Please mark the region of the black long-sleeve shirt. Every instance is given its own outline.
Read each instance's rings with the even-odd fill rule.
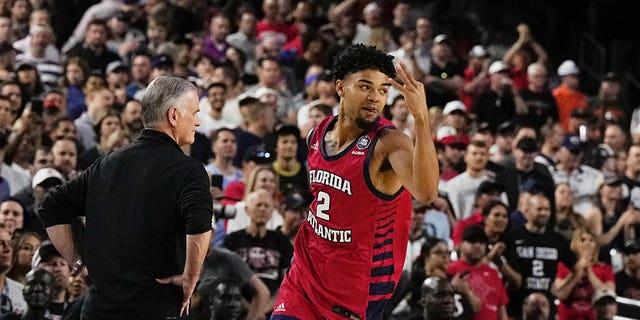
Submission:
[[[186,156],[175,142],[167,134],[145,128],[137,140],[123,149],[100,158],[77,178],[58,187],[47,196],[38,212],[45,227],[69,223],[74,217],[86,216],[86,231],[84,260],[96,289],[116,301],[123,301],[134,296],[140,287],[152,284],[156,279],[183,273],[186,253],[186,235],[203,233],[211,230],[212,200],[209,190],[209,180],[202,164]]]

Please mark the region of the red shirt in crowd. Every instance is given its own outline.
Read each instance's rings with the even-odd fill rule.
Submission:
[[[478,225],[482,224],[483,220],[481,211],[475,211],[472,215],[464,219],[458,220],[454,228],[452,235],[452,239],[454,246],[458,246],[462,241],[462,236],[465,228],[472,225]]]
[[[589,282],[585,275],[574,289],[566,300],[562,300],[558,308],[558,315],[560,320],[571,320],[594,319],[595,315],[592,305],[592,298],[594,294],[594,289]],[[612,266],[604,263],[598,263],[591,268],[598,279],[605,283],[610,282],[615,282]],[[563,279],[567,277],[571,274],[572,270],[568,268],[560,261],[558,268],[556,279]]]
[[[464,259],[450,263],[447,268],[447,273],[452,276],[467,271],[471,272],[465,277],[470,289],[481,301],[481,309],[473,315],[475,320],[493,320],[498,319],[498,311],[501,306],[506,306],[509,300],[503,284],[497,271],[485,263],[481,263],[475,267],[469,264]]]

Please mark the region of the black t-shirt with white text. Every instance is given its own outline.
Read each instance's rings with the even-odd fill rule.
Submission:
[[[542,234],[529,232],[523,225],[510,231],[516,255],[513,268],[520,273],[522,277],[522,283],[521,287],[510,295],[510,302],[508,306],[508,311],[510,316],[516,316],[521,314],[523,301],[528,294],[535,292],[540,292],[546,294],[551,302],[551,289],[556,276],[558,262],[562,262],[571,269],[575,265],[576,259],[575,255],[570,249],[568,241],[561,235],[553,231],[548,231]]]

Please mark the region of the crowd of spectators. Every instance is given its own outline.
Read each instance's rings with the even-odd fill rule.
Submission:
[[[597,91],[581,87],[583,74],[575,56],[556,56],[547,46],[549,32],[524,23],[497,30],[479,24],[466,26],[486,36],[460,36],[460,18],[449,12],[450,23],[434,14],[443,1],[303,0],[222,1],[210,0],[114,0],[88,1],[0,0],[0,319],[13,319],[30,310],[47,319],[78,318],[83,295],[92,282],[89,276],[70,274],[70,267],[49,242],[36,210],[49,190],[73,178],[101,156],[127,146],[143,129],[140,100],[147,86],[156,76],[171,75],[189,79],[200,91],[200,111],[195,143],[182,151],[201,162],[212,179],[216,230],[190,315],[194,319],[267,319],[293,252],[293,240],[311,202],[306,163],[306,136],[324,118],[338,113],[339,101],[331,71],[332,58],[349,44],[361,43],[381,49],[407,65],[415,77],[425,84],[433,136],[440,164],[439,198],[431,205],[415,201],[403,278],[385,315],[390,319],[548,319],[556,313],[560,319],[610,319],[617,312],[616,297],[640,300],[640,121],[640,108],[633,110],[620,73],[608,72],[599,80]],[[414,122],[401,95],[392,88],[382,115],[412,138]],[[34,282],[44,283],[52,293],[44,303],[32,293]],[[504,41],[504,34],[511,34],[514,41]],[[73,227],[82,230],[80,219]]]

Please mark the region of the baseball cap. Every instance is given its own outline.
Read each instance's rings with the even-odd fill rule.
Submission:
[[[499,60],[498,61],[494,61],[489,67],[488,72],[490,75],[501,72],[508,71],[510,67],[503,62]]]
[[[513,122],[508,121],[499,125],[496,131],[497,134],[500,135],[504,136],[505,135],[513,135],[515,132],[515,126],[513,123]]]
[[[616,174],[606,173],[604,176],[603,180],[603,184],[609,186],[618,186],[622,185],[623,181],[621,177]]]
[[[481,45],[476,45],[472,47],[472,48],[468,53],[470,57],[475,58],[484,57],[488,57],[489,55],[486,49]]]
[[[479,225],[471,225],[464,229],[462,239],[463,241],[474,242],[481,242],[486,243],[488,242],[488,238],[485,233],[483,227]]]
[[[566,60],[560,64],[557,70],[557,72],[558,76],[562,77],[572,75],[576,75],[580,73],[579,69],[576,64],[573,60]]]
[[[574,154],[578,154],[583,151],[584,147],[584,145],[581,141],[579,136],[573,135],[565,135],[561,146],[567,148],[570,152]]]
[[[14,65],[14,71],[16,71],[16,72],[20,70],[30,69],[35,70],[36,68],[35,64],[29,61],[23,60],[19,61]]]
[[[621,250],[623,254],[631,254],[640,253],[640,241],[636,239],[630,239],[626,241],[625,241]]]
[[[153,58],[152,63],[154,68],[172,68],[173,66],[173,60],[170,55],[162,54]]]
[[[495,129],[490,123],[486,122],[481,122],[479,125],[478,123],[477,132],[482,133],[487,133],[493,135],[495,135],[496,131]]]
[[[252,95],[254,97],[259,99],[268,94],[278,95],[278,92],[274,89],[268,88],[263,86],[263,87],[258,88]]]
[[[610,81],[621,82],[621,78],[619,74],[611,71],[612,72],[607,72],[603,78],[603,81]]]
[[[595,292],[592,299],[592,304],[600,303],[604,303],[606,304],[611,303],[615,303],[616,299],[616,292],[608,288],[603,288],[595,291]]]
[[[32,267],[35,269],[39,263],[45,263],[50,261],[56,257],[62,257],[59,251],[58,251],[50,240],[45,240],[37,251],[34,255],[32,261]]]
[[[123,71],[128,72],[129,70],[130,69],[121,62],[122,61],[117,60],[108,64],[106,68],[106,73],[108,74],[112,72],[118,72]]]
[[[462,134],[458,134],[456,129],[451,126],[443,126],[438,129],[436,136],[436,141],[437,141],[445,145],[454,146],[466,147],[469,143],[469,139],[468,135]]]
[[[128,23],[129,21],[129,16],[126,12],[122,10],[118,10],[113,16],[115,18],[123,22]]]
[[[466,115],[466,110],[467,112],[466,106],[459,100],[455,100],[448,102],[445,106],[443,110],[443,115],[447,115],[456,112],[454,113]]]
[[[299,193],[295,192],[288,194],[283,200],[284,211],[305,211],[308,207],[309,204],[304,197],[304,196]]]
[[[30,35],[34,35],[39,32],[52,33],[52,29],[49,26],[41,24],[36,24],[38,25],[32,25],[29,29],[29,33]]]
[[[250,147],[244,152],[243,157],[243,162],[249,162],[253,161],[257,164],[269,164],[273,162],[274,155],[266,150],[262,145],[255,145]]]
[[[586,108],[576,108],[571,111],[570,117],[582,119],[586,119],[590,118],[591,114]]]
[[[526,153],[530,153],[535,152],[538,150],[538,146],[537,141],[534,137],[525,136],[520,139],[516,145],[516,148]]]
[[[46,188],[53,186],[58,185],[64,182],[64,178],[61,173],[56,170],[52,168],[42,168],[37,171],[34,176],[32,180],[32,189],[39,185],[46,184],[42,186]]]
[[[433,39],[434,44],[440,44],[442,43],[449,44],[449,37],[445,34],[438,34],[435,38],[434,36],[434,41]]]
[[[450,126],[442,126],[437,130],[436,135],[436,139],[437,141],[441,141],[443,138],[457,134],[457,130],[454,127]]]
[[[611,147],[603,143],[601,143],[595,147],[588,150],[585,156],[584,160],[584,164],[596,169],[600,169],[604,163],[607,159],[615,156],[614,152]]]

